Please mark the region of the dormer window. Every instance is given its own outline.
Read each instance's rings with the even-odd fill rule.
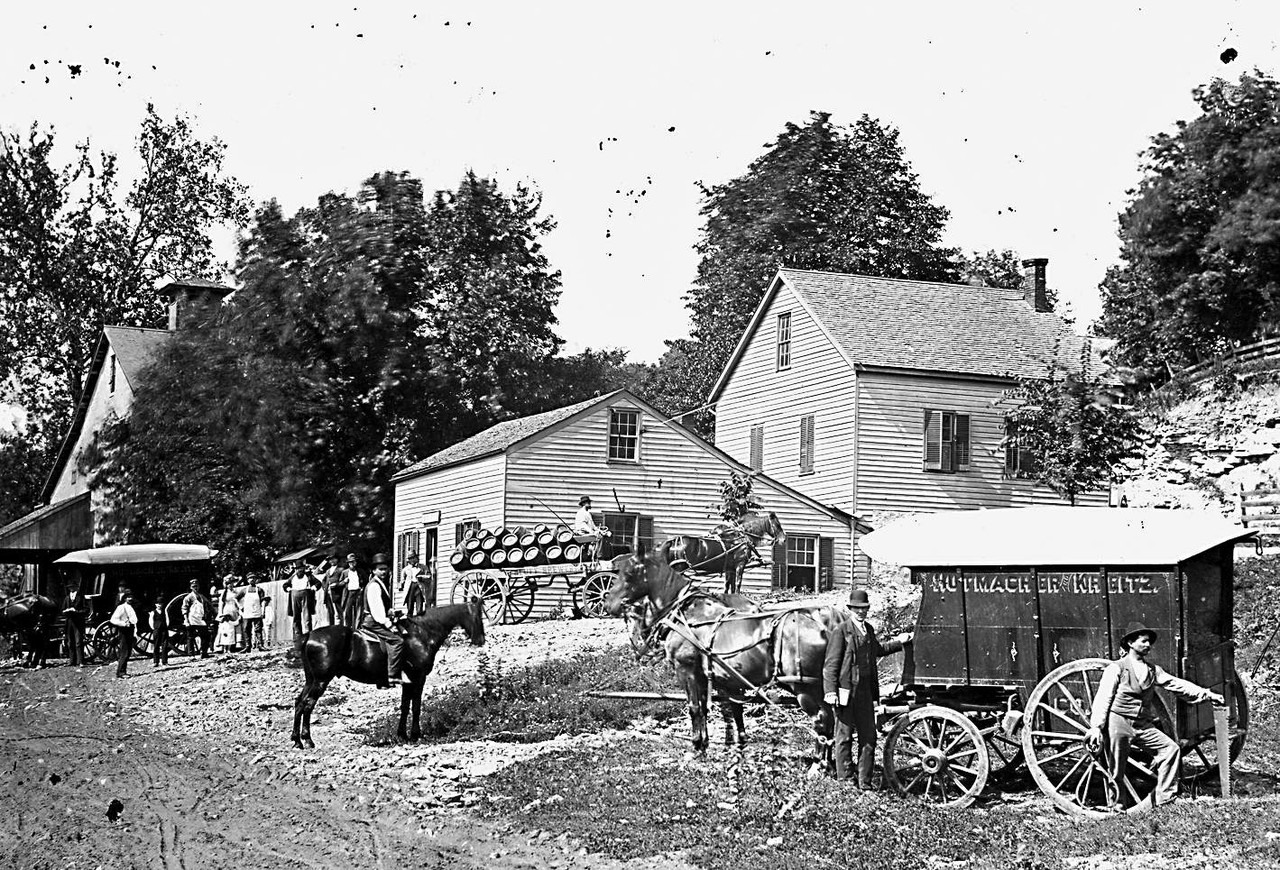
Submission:
[[[782,371],[790,368],[791,362],[791,312],[785,312],[777,316],[776,330],[777,340],[777,351],[776,355],[777,365],[777,370]]]

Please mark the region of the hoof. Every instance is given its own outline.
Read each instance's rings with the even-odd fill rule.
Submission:
[[[314,749],[315,745],[311,738],[307,737],[303,742],[304,745],[303,748],[308,749]]]

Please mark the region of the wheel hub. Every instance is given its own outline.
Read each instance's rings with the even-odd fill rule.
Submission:
[[[926,750],[921,759],[921,764],[924,771],[929,774],[936,774],[942,770],[947,766],[947,757],[941,750],[934,748]]]

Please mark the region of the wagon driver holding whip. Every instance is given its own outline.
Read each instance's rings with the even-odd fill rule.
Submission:
[[[575,542],[589,546],[592,560],[599,558],[599,544],[601,540],[611,535],[609,530],[596,524],[591,513],[591,500],[589,496],[584,495],[579,498],[579,507],[575,515],[572,528]]]
[[[1086,746],[1096,754],[1104,745],[1104,730],[1109,771],[1117,787],[1121,787],[1131,745],[1135,744],[1153,752],[1157,782],[1153,801],[1157,806],[1174,801],[1177,794],[1180,751],[1176,742],[1158,728],[1149,712],[1157,685],[1192,702],[1212,701],[1217,707],[1225,704],[1224,696],[1193,683],[1174,677],[1146,659],[1159,633],[1140,623],[1131,623],[1120,641],[1126,652],[1121,658],[1109,664],[1103,672],[1092,706],[1089,729],[1085,736]]]

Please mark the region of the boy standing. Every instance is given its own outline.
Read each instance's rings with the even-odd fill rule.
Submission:
[[[162,597],[156,598],[150,617],[153,646],[153,667],[159,667],[162,663],[168,666],[168,632],[167,615]]]

